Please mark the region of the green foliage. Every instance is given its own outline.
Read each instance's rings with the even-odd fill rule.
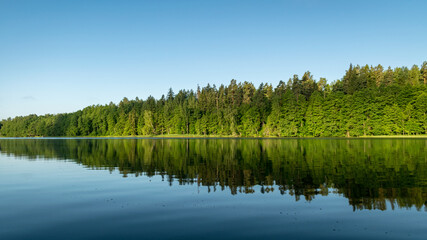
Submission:
[[[196,92],[181,89],[176,95],[171,88],[166,95],[157,100],[150,96],[145,101],[139,99],[131,100],[124,98],[118,105],[114,104],[90,106],[73,113],[40,116],[34,115],[6,119],[0,122],[0,136],[17,137],[47,136],[141,136],[172,134],[222,135],[227,136],[330,137],[386,135],[410,135],[427,134],[427,61],[420,66],[389,68],[385,69],[380,65],[374,67],[366,65],[361,67],[351,65],[341,80],[328,84],[324,77],[317,82],[308,70],[300,79],[297,74],[285,84],[282,80],[275,89],[269,84],[262,84],[257,88],[250,82],[239,83],[233,79],[229,85],[198,87]]]

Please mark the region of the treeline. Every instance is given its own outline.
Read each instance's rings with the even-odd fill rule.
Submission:
[[[179,134],[231,136],[328,137],[387,135],[410,135],[427,134],[427,61],[420,68],[415,64],[412,68],[402,67],[384,69],[381,65],[375,66],[350,66],[341,80],[328,84],[325,78],[315,80],[309,71],[301,77],[295,75],[286,83],[281,80],[275,88],[270,84],[262,84],[257,88],[250,82],[239,83],[232,79],[229,85],[198,87],[197,91],[189,90],[181,90],[176,94],[170,89],[167,95],[157,100],[150,96],[145,100],[138,99],[132,100],[125,98],[118,104],[96,105],[87,107],[82,110],[72,113],[39,116],[33,115],[4,120],[0,124],[0,135],[14,137],[39,136],[122,136]]]

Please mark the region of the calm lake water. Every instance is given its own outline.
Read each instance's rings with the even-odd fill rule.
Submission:
[[[427,239],[427,139],[86,139],[0,139],[0,239],[64,239],[125,238],[129,239],[232,238],[332,239]]]

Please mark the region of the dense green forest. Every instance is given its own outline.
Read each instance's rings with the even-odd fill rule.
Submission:
[[[138,176],[142,175],[151,176],[160,175],[170,184],[194,184],[207,187],[207,191],[227,190],[233,194],[261,192],[267,194],[275,191],[293,196],[297,200],[304,198],[309,201],[320,195],[326,196],[332,192],[341,194],[347,198],[354,209],[384,209],[388,207],[415,207],[419,210],[427,210],[427,140],[423,139],[290,139],[117,139],[51,139],[41,138],[36,140],[20,139],[0,139],[1,153],[22,156],[26,159],[58,160],[71,161],[95,169],[118,170],[125,177],[133,175]]]
[[[170,89],[166,96],[156,99],[150,96],[145,101],[138,98],[131,100],[124,98],[119,104],[93,105],[73,113],[38,116],[32,115],[0,121],[0,135],[14,137],[39,136],[121,136],[181,134],[231,136],[319,137],[324,136],[344,137],[382,135],[412,135],[427,134],[427,61],[420,66],[390,68],[385,69],[381,66],[350,66],[341,80],[330,83],[323,77],[316,81],[308,70],[301,78],[296,74],[287,83],[282,81],[275,87],[270,84],[262,84],[257,88],[250,82],[239,83],[232,79],[229,85],[198,87],[196,91],[190,90],[181,90],[176,94]]]

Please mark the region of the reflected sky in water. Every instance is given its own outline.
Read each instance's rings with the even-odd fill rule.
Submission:
[[[0,139],[0,224],[0,237],[6,239],[35,238],[121,238],[125,237],[158,238],[233,238],[237,237],[256,238],[263,237],[303,239],[361,239],[421,239],[426,235],[427,168],[426,139],[189,139]]]

